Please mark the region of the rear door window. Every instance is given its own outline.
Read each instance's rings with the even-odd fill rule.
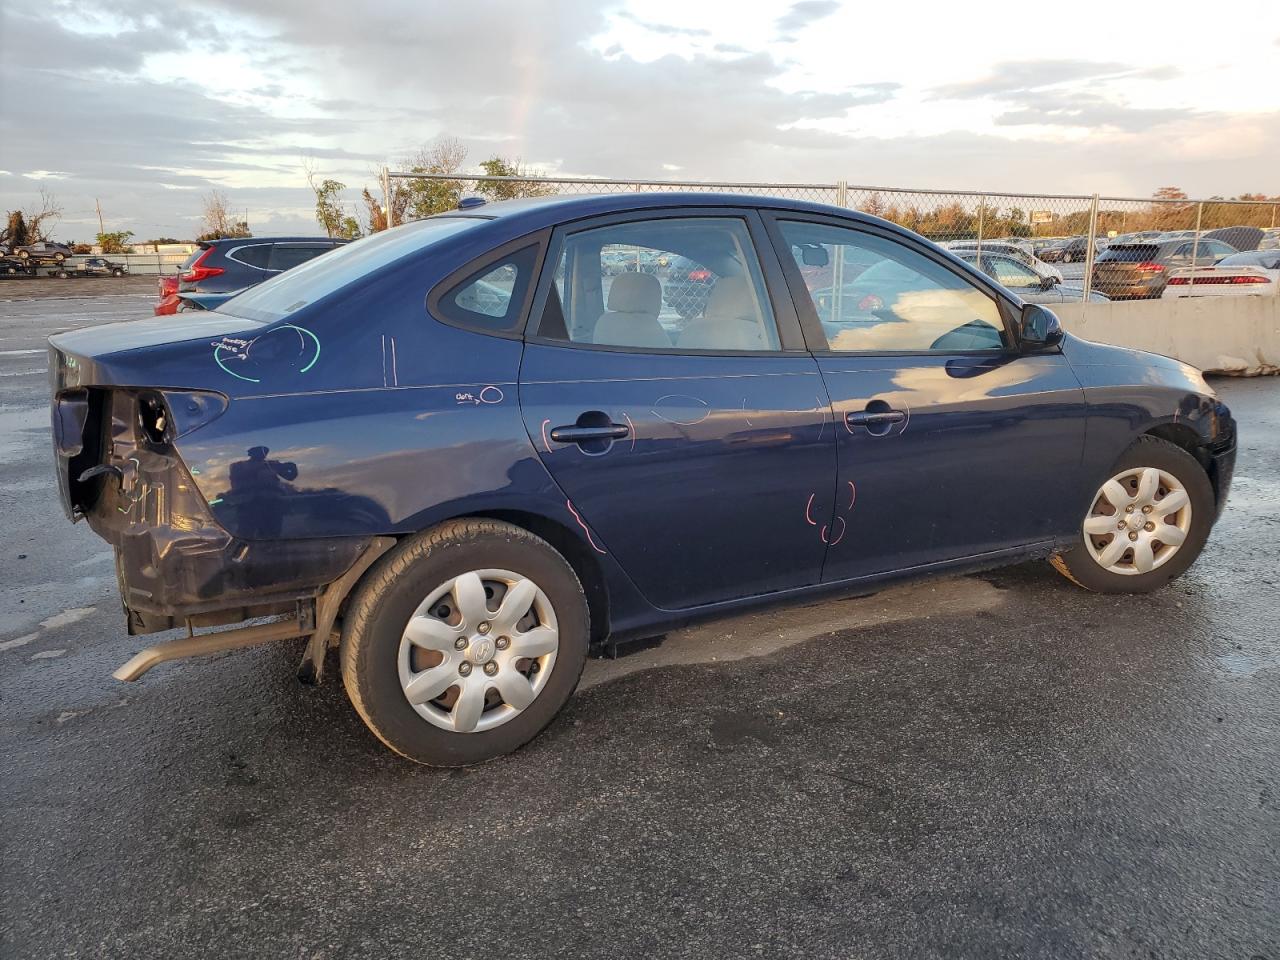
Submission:
[[[572,233],[565,238],[555,265],[554,280],[538,331],[542,337],[604,347],[674,352],[756,352],[780,350],[779,336],[757,257],[745,220],[731,217],[666,217],[623,222]]]
[[[329,244],[300,244],[279,243],[271,245],[267,267],[272,270],[281,271],[288,270],[332,249]]]
[[[268,265],[271,255],[273,244],[252,244],[235,248],[227,254],[228,258],[259,269],[268,269]]]

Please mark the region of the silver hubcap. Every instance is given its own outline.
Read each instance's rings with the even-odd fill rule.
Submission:
[[[489,730],[513,718],[531,704],[548,681],[556,659],[559,637],[555,613],[546,595],[533,581],[507,570],[474,570],[457,576],[436,588],[412,614],[403,632],[399,650],[399,676],[404,695],[417,713],[435,726],[452,732],[467,733]]]
[[[1123,575],[1135,575],[1149,572],[1168,562],[1184,542],[1190,529],[1192,510],[1188,493],[1180,481],[1170,473],[1153,467],[1128,469],[1108,480],[1099,491],[1083,527],[1085,542],[1095,561],[1106,570]]]

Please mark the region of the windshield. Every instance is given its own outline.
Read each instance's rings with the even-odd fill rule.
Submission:
[[[374,234],[309,260],[257,285],[234,297],[218,308],[220,312],[264,323],[275,322],[360,278],[400,258],[420,251],[439,241],[482,223],[482,219],[463,217],[433,217]]]

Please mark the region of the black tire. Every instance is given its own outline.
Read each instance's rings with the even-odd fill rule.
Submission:
[[[114,277],[121,277],[125,274],[123,270],[118,268],[111,271],[111,275]]]
[[[1061,259],[1063,263],[1069,264],[1073,262],[1073,255],[1068,252],[1063,254]]]
[[[54,272],[54,277],[61,279],[67,279],[71,277],[68,271],[59,269]]]
[[[66,255],[60,252],[56,252],[53,256],[55,262],[60,264],[64,262],[66,258]]]
[[[29,259],[30,255],[29,251],[23,250],[19,250],[17,255],[20,259],[25,260]]]
[[[404,541],[372,567],[352,597],[343,622],[340,656],[344,684],[353,706],[372,732],[393,751],[420,764],[449,767],[471,765],[510,753],[534,738],[553,720],[575,690],[586,660],[590,628],[588,607],[580,580],[565,559],[540,537],[508,523],[482,518],[468,518],[448,522]],[[494,728],[468,734],[441,729],[419,715],[406,698],[400,680],[398,661],[402,633],[412,614],[434,589],[462,573],[482,569],[506,569],[535,581],[552,604],[559,629],[559,645],[550,676],[536,698],[524,710]]]
[[[1076,546],[1051,558],[1052,566],[1082,588],[1101,593],[1147,593],[1158,589],[1183,574],[1201,553],[1213,523],[1216,507],[1214,491],[1205,470],[1195,458],[1178,446],[1152,436],[1141,436],[1117,461],[1109,475],[1119,474],[1127,468],[1153,467],[1171,474],[1187,491],[1191,505],[1191,522],[1186,539],[1165,563],[1146,573],[1122,574],[1106,569],[1095,560],[1084,541],[1085,534],[1082,528],[1078,531]],[[1090,501],[1082,506],[1082,525],[1093,501],[1092,492]]]

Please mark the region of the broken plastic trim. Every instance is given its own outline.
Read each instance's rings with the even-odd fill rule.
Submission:
[[[298,616],[275,622],[194,635],[149,647],[138,653],[113,673],[114,679],[134,682],[155,666],[167,661],[228,651],[294,637],[311,637],[304,665],[309,661],[316,669],[312,679],[318,680],[321,674],[323,654],[329,644],[339,608],[349,592],[368,567],[396,543],[393,537],[375,537],[343,576],[326,586],[317,601],[313,617],[310,610],[298,609]]]

